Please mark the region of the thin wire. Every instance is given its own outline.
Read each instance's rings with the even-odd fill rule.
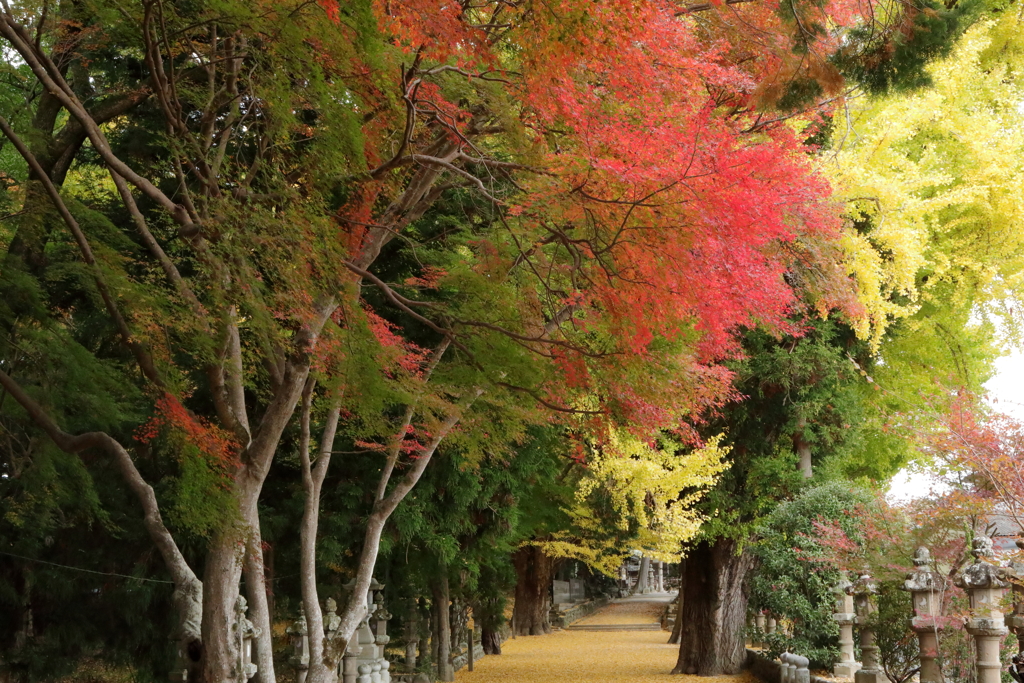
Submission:
[[[140,581],[174,585],[172,581],[160,580],[108,572],[103,572],[51,562],[0,551],[0,555],[3,555],[29,561],[48,565],[60,568],[98,575],[107,576],[112,576]]]

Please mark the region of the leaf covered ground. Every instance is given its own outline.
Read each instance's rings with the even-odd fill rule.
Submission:
[[[676,662],[679,647],[667,644],[669,634],[664,631],[603,631],[557,631],[547,636],[520,637],[504,642],[501,656],[489,656],[476,663],[474,673],[464,669],[456,675],[460,683],[728,683],[756,683],[756,679],[746,673],[736,676],[702,677],[669,674]],[[576,623],[580,625],[616,624],[627,625],[658,622],[665,603],[629,601],[613,604]]]

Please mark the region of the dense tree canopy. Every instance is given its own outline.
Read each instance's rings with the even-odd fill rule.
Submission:
[[[439,677],[470,608],[495,633],[515,579],[508,558],[529,548],[609,573],[634,549],[666,561],[691,548],[686,571],[702,571],[702,547],[722,565],[748,558],[751,536],[780,501],[799,495],[808,478],[885,479],[914,453],[892,426],[914,421],[907,397],[981,386],[991,357],[992,318],[1018,288],[1019,45],[1016,14],[918,3],[828,2],[483,2],[90,2],[4,2],[0,14],[4,60],[0,77],[0,441],[0,587],[2,664],[25,680],[59,675],[93,652],[162,678],[179,646],[196,681],[239,681],[234,605],[244,590],[256,627],[259,683],[275,681],[274,628],[301,608],[310,632],[309,683],[332,682],[338,659],[364,614],[361,600],[375,572],[388,574],[410,643],[427,627]],[[706,673],[732,667],[737,633],[713,627],[680,667]],[[335,639],[324,639],[322,601],[353,579]],[[66,606],[100,615],[88,627],[68,629]],[[735,565],[739,591],[753,564]]]

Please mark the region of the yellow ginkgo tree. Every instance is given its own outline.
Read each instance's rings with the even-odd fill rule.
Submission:
[[[1013,304],[1024,287],[1024,141],[1024,27],[1019,10],[1012,8],[975,24],[964,35],[949,56],[929,66],[932,86],[909,93],[897,93],[884,98],[851,100],[845,116],[837,116],[834,135],[837,152],[823,157],[851,221],[844,240],[850,275],[855,279],[867,315],[860,322],[858,332],[879,350],[888,330],[898,321],[943,343],[941,331],[925,330],[936,311],[961,311],[960,322],[974,324],[999,316],[1007,329],[1016,332],[1021,317]]]
[[[572,523],[570,528],[555,533],[549,539],[535,542],[550,557],[577,559],[608,575],[614,575],[623,561],[635,549],[656,560],[678,562],[685,543],[696,537],[703,519],[693,506],[727,467],[728,448],[720,444],[721,437],[712,438],[700,448],[689,448],[665,436],[647,441],[626,430],[612,428],[600,443],[592,442],[585,467],[577,485],[575,497],[566,510]]]

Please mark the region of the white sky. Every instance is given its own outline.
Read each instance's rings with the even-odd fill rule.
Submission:
[[[995,375],[985,386],[989,393],[995,408],[1020,420],[1024,420],[1024,353],[1013,349],[1009,354],[996,360],[995,365]],[[936,482],[926,473],[903,470],[896,475],[890,484],[888,496],[890,500],[906,500],[922,497],[928,494]]]

